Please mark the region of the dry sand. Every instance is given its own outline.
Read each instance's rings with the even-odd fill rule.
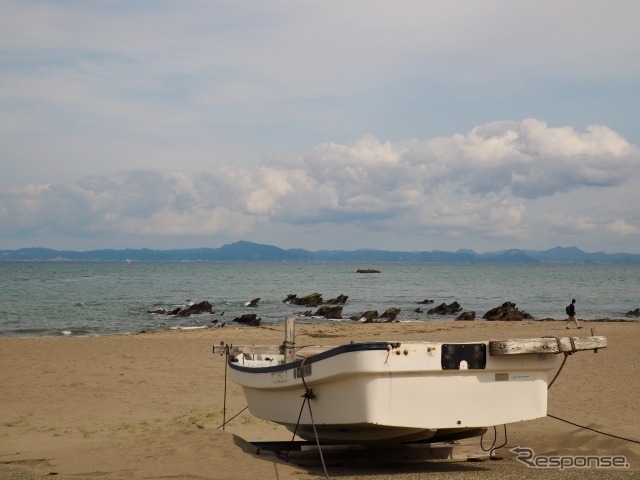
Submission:
[[[105,478],[179,478],[300,480],[325,477],[314,452],[288,462],[270,454],[257,455],[249,440],[291,440],[291,434],[282,427],[254,418],[245,410],[222,431],[225,366],[222,356],[212,354],[212,346],[222,341],[235,344],[281,344],[284,327],[227,328],[82,338],[0,339],[0,478],[17,480],[55,474],[62,477]],[[337,345],[351,341],[384,340],[469,341],[491,339],[528,338],[549,335],[588,335],[591,326],[608,339],[608,348],[597,352],[580,352],[571,356],[549,395],[549,414],[622,437],[640,440],[640,380],[634,365],[640,343],[640,322],[585,322],[582,330],[565,330],[565,322],[536,321],[518,322],[471,322],[435,321],[424,323],[394,323],[384,324],[332,323],[296,326],[296,344]],[[548,417],[508,426],[508,445],[498,451],[505,460],[474,463],[459,460],[403,461],[403,454],[391,461],[375,461],[381,454],[360,453],[356,455],[327,452],[329,476],[342,478],[431,478],[551,478],[558,470],[528,468],[517,461],[508,449],[520,445],[533,449],[536,454],[585,455],[623,455],[631,466],[627,469],[570,469],[562,472],[563,478],[640,478],[640,445],[588,431]],[[240,387],[227,383],[227,419],[246,406]],[[477,449],[478,438],[462,442]]]

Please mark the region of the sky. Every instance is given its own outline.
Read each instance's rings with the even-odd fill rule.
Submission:
[[[640,3],[635,0],[540,0],[254,1],[144,1],[0,0],[0,250],[33,247],[79,250],[110,248],[213,248],[240,240],[291,248],[349,250],[364,248],[412,251],[472,249],[485,253],[511,248],[543,250],[558,246],[576,246],[586,251],[640,253],[640,127]]]

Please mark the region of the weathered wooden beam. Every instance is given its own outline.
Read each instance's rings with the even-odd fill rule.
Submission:
[[[489,353],[493,356],[522,354],[543,353],[561,353],[606,348],[607,342],[606,337],[602,336],[592,336],[588,337],[546,337],[526,339],[493,340],[489,342]]]
[[[213,345],[213,353],[222,355],[225,354],[227,346],[229,349],[229,354],[232,356],[236,356],[239,354],[244,352],[252,354],[269,354],[276,355],[281,353],[280,346],[272,345],[223,345]]]

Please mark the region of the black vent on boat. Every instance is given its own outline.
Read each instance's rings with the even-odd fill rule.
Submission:
[[[479,344],[443,344],[442,348],[441,365],[443,370],[449,370],[453,369],[460,370],[462,362],[466,362],[466,368],[471,369],[484,369],[486,365],[486,344],[481,343]],[[465,368],[463,363],[463,369]]]

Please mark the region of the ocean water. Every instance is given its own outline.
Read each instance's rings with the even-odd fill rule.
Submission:
[[[530,265],[460,264],[417,264],[293,263],[157,263],[48,262],[0,262],[0,337],[119,334],[182,328],[203,328],[221,324],[236,325],[231,321],[244,313],[256,313],[264,325],[283,323],[286,316],[297,316],[300,323],[327,321],[301,316],[305,308],[282,303],[289,293],[302,297],[318,291],[326,301],[343,293],[349,297],[343,308],[344,322],[353,322],[347,318],[366,310],[376,310],[380,313],[391,307],[401,308],[399,321],[452,321],[455,317],[413,312],[418,306],[424,311],[438,304],[458,301],[465,311],[475,311],[478,319],[490,309],[510,300],[537,319],[550,318],[565,319],[564,308],[575,296],[579,318],[588,320],[601,318],[624,319],[627,311],[640,307],[640,265],[552,264]],[[206,300],[213,304],[214,314],[178,318],[148,312],[160,308],[169,310]],[[375,268],[381,272],[373,274],[355,273],[358,268]],[[245,307],[247,302],[257,297],[261,298],[257,308]],[[425,299],[434,299],[434,305],[417,305]]]

